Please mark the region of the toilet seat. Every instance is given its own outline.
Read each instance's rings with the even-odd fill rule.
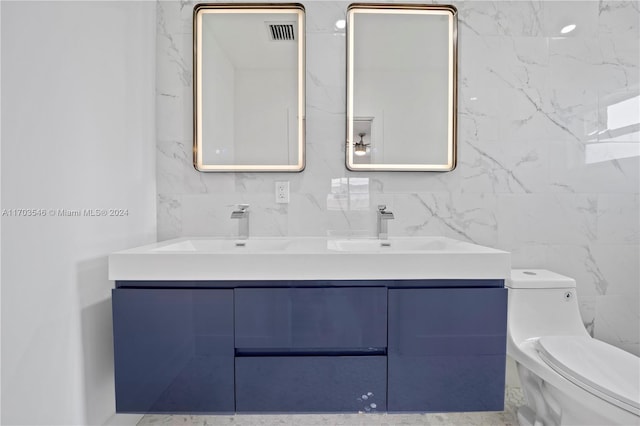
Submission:
[[[617,406],[640,416],[640,358],[613,346],[589,337],[571,336],[544,336],[537,340],[537,350],[541,358],[553,369],[568,380],[595,395]]]

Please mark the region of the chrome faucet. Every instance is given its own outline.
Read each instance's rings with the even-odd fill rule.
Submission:
[[[378,205],[377,218],[377,234],[379,239],[387,240],[388,236],[388,228],[387,221],[393,219],[394,219],[394,215],[391,211],[386,211],[386,205]]]
[[[249,204],[240,204],[231,214],[231,219],[239,219],[238,228],[238,239],[248,239],[249,235]]]

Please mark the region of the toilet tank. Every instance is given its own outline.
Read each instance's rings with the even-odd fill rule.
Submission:
[[[533,269],[511,270],[511,279],[507,280],[508,294],[508,336],[512,343],[518,345],[525,340],[542,336],[557,335],[565,335],[588,336],[581,317],[577,301],[576,284],[574,279],[545,270]]]

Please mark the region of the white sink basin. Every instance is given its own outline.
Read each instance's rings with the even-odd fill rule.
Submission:
[[[327,246],[329,250],[352,252],[359,252],[357,251],[369,252],[373,251],[378,252],[409,251],[431,251],[436,250],[445,251],[460,250],[473,245],[465,245],[461,242],[446,238],[426,238],[394,238],[386,240],[368,239],[345,239],[329,240]]]
[[[259,239],[241,240],[219,239],[190,239],[158,247],[151,250],[157,252],[193,252],[210,253],[234,251],[242,252],[245,251],[281,251],[286,249],[290,244],[292,240],[284,239]]]
[[[247,240],[239,240],[219,238],[184,238],[166,241],[115,253],[109,256],[109,276],[111,280],[333,280],[471,279],[505,279],[509,276],[510,256],[507,252],[443,237],[403,237],[386,240],[370,239],[332,239],[317,237],[288,237],[284,238],[251,238]]]

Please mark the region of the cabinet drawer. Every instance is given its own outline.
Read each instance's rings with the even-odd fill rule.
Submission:
[[[340,356],[324,357],[307,356],[303,357],[236,357],[236,412],[361,412],[386,411],[386,356]]]
[[[290,351],[310,349],[339,351],[341,349],[354,350],[373,348],[385,348],[387,344],[387,289],[382,287],[362,288],[248,288],[235,290],[235,344],[237,349],[254,350],[265,349],[277,351]]]

